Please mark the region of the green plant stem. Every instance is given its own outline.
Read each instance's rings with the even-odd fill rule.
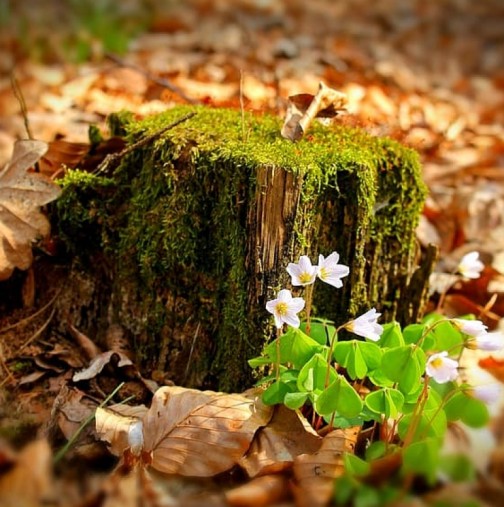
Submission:
[[[330,369],[332,366],[332,356],[334,348],[334,344],[335,344],[338,333],[344,326],[339,326],[335,331],[330,341],[330,345],[327,358],[327,363],[328,367],[326,371],[326,374],[324,384],[324,388],[327,388],[329,384],[330,373]]]
[[[84,420],[76,431],[67,442],[55,455],[53,459],[53,464],[55,465],[62,459],[69,449],[75,442],[84,429],[95,417],[95,412],[94,412]],[[124,386],[125,382],[122,382],[105,398],[103,402],[98,405],[98,408],[101,408],[108,403],[123,386]]]
[[[305,330],[307,335],[310,335],[311,325],[311,313],[312,301],[313,297],[314,283],[307,286],[305,292],[305,301],[306,305],[305,309],[306,319],[306,326]]]
[[[412,421],[405,436],[403,443],[403,449],[410,445],[412,441],[418,426],[420,419],[420,415],[424,407],[428,397],[428,389],[429,377],[426,375],[424,379],[424,384],[422,392],[419,401],[416,406],[413,414]]]
[[[427,336],[429,333],[433,331],[435,327],[441,323],[449,321],[451,319],[441,319],[428,326],[427,326],[416,344],[419,348],[420,347],[423,341]]]
[[[277,328],[277,332],[276,351],[276,381],[279,381],[280,377],[280,366],[281,346],[280,348],[281,342],[281,337],[283,333],[281,328]]]

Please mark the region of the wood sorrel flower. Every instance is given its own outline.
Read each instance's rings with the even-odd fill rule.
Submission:
[[[457,329],[463,333],[467,334],[467,335],[475,337],[481,334],[486,333],[487,327],[481,321],[477,320],[470,320],[460,319],[455,318],[449,320]]]
[[[484,264],[479,260],[479,254],[477,251],[473,251],[463,256],[459,263],[457,268],[457,272],[465,278],[470,279],[476,279],[480,277],[481,272],[484,268]]]
[[[332,252],[326,259],[323,255],[319,255],[319,261],[317,275],[321,280],[337,288],[341,288],[343,284],[341,279],[349,274],[349,267],[342,264],[338,264],[339,258],[339,254],[336,252]]]
[[[383,327],[377,323],[377,319],[381,316],[381,313],[377,313],[373,307],[371,310],[344,325],[344,328],[357,335],[374,341],[378,341],[383,330]]]
[[[427,375],[435,380],[438,384],[446,383],[456,379],[458,375],[458,362],[448,357],[448,351],[443,351],[443,352],[432,354],[427,361],[426,370]]]
[[[266,309],[273,314],[275,321],[276,328],[282,328],[284,323],[297,328],[300,324],[300,320],[297,315],[304,307],[305,303],[304,299],[300,297],[293,298],[290,290],[283,289],[277,294],[277,298],[266,303]]]
[[[487,333],[489,332],[484,332],[470,339],[465,342],[465,347],[472,349],[477,349],[485,351],[496,351],[504,349],[504,335],[499,332]]]
[[[502,386],[496,383],[474,386],[468,391],[472,396],[490,405],[498,401],[502,393]]]
[[[314,283],[317,273],[317,266],[313,266],[308,256],[301,256],[298,264],[293,263],[289,263],[287,267],[287,271],[291,277],[292,285],[295,286],[304,286],[309,285]]]

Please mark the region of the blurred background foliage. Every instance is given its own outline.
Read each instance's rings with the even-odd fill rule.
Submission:
[[[46,63],[66,62],[79,63],[94,59],[99,59],[107,52],[123,54],[127,51],[129,42],[136,36],[150,29],[158,15],[165,15],[179,0],[15,0],[0,0],[0,43],[5,53],[9,52],[12,66],[16,58],[27,57],[35,61]]]

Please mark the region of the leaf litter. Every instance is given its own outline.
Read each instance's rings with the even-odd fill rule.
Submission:
[[[321,81],[346,95],[348,104],[338,121],[359,125],[378,135],[391,135],[419,150],[430,194],[419,231],[420,242],[434,242],[440,247],[441,261],[447,263],[470,250],[479,249],[494,269],[480,281],[457,284],[446,297],[455,316],[466,311],[482,313],[491,329],[499,328],[504,311],[501,275],[504,271],[502,160],[504,154],[502,48],[502,4],[498,1],[472,4],[451,0],[442,5],[432,0],[421,5],[389,0],[376,6],[355,6],[354,2],[257,2],[246,0],[231,3],[196,1],[172,5],[157,18],[152,31],[135,39],[124,59],[131,66],[97,60],[80,67],[43,65],[26,58],[15,69],[27,101],[30,123],[36,137],[50,144],[49,156],[40,161],[41,171],[49,176],[80,162],[88,150],[87,126],[92,123],[102,126],[105,115],[124,107],[142,116],[184,101],[177,89],[193,99],[214,106],[241,107],[283,115],[289,107],[287,97],[302,94],[315,95]],[[17,328],[2,333],[2,359],[12,376],[5,379],[26,390],[14,398],[28,418],[35,416],[35,424],[27,424],[27,434],[47,420],[67,438],[122,378],[145,405],[138,404],[138,413],[127,415],[126,405],[115,405],[112,420],[127,418],[125,429],[146,417],[156,386],[147,387],[134,365],[120,365],[122,350],[96,351],[82,359],[83,346],[47,331],[37,334],[49,316],[49,310]],[[229,489],[224,497],[215,483],[202,486],[173,479],[169,493],[160,487],[159,476],[141,461],[126,459],[98,485],[86,482],[84,490],[101,494],[101,505],[137,505],[135,499],[143,497],[147,505],[176,505],[179,491],[186,491],[185,503],[206,501],[217,504],[247,505],[246,500],[256,499],[257,505],[285,501],[286,478],[290,485],[292,462],[322,451],[321,438],[310,433],[302,420],[275,413],[267,424],[258,425],[241,457],[233,456],[242,472],[260,482],[244,481],[262,493]],[[49,232],[41,211],[43,197],[28,206],[20,205],[3,233],[16,244],[7,246],[4,279],[16,268],[26,269],[31,265],[33,240]],[[33,463],[40,462],[39,491],[14,488],[27,505],[37,505],[51,480],[44,443],[18,451],[11,448],[9,462],[31,478]],[[26,135],[8,82],[0,84],[0,100],[4,114],[1,118],[0,161],[7,164],[14,140]],[[473,359],[486,371],[503,381],[504,359],[495,355]],[[502,496],[502,486],[491,480],[502,475],[502,441],[492,461],[488,490]],[[1,320],[3,330],[28,316],[16,309]],[[73,460],[90,462],[92,455],[104,458],[106,449],[88,450]],[[7,501],[10,477],[7,473],[0,476],[0,499]],[[76,452],[97,439],[92,427]],[[33,336],[22,356],[16,352],[20,334],[24,343]],[[167,436],[161,431],[148,447],[157,446]],[[76,388],[69,377],[87,371]],[[23,167],[28,182],[43,180]],[[59,26],[48,39],[57,41],[63,30]],[[151,417],[147,424],[159,425],[162,418]],[[15,195],[9,186],[5,190],[11,203]],[[47,304],[53,294],[45,294],[39,299]],[[175,86],[170,89],[162,85],[162,78]],[[344,447],[348,435],[335,441]],[[309,472],[299,482],[312,482]],[[51,366],[50,352],[59,360]],[[19,218],[25,225],[12,229]],[[99,358],[93,367],[87,361]],[[486,308],[496,294],[492,308]],[[55,347],[64,342],[64,351]],[[339,457],[329,467],[340,464]]]

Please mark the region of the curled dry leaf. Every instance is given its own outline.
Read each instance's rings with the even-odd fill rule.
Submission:
[[[0,280],[4,280],[10,277],[15,267],[24,270],[29,268],[32,262],[32,243],[39,237],[48,235],[50,229],[50,224],[46,217],[41,213],[39,208],[57,198],[61,192],[60,188],[46,176],[28,171],[40,158],[47,150],[47,144],[41,141],[31,140],[22,140],[15,143],[11,160],[0,173]]]
[[[334,480],[344,473],[343,452],[354,453],[356,443],[361,427],[351,427],[346,429],[337,429],[327,434],[324,438],[320,448],[315,454],[306,454],[296,457],[293,469],[296,482],[294,489],[296,500],[296,505],[300,507],[306,506],[313,507],[328,505],[333,493]]]
[[[89,380],[96,377],[103,369],[108,364],[113,360],[117,362],[117,367],[131,366],[133,363],[130,359],[123,354],[115,351],[108,351],[98,355],[93,359],[88,367],[74,374],[72,380],[75,382],[79,382],[85,380]]]
[[[313,429],[302,415],[281,405],[275,407],[275,412],[269,424],[258,431],[247,453],[240,461],[240,465],[250,477],[278,472],[291,468],[296,456],[303,454],[313,454],[319,449],[323,440]]]
[[[298,140],[307,132],[312,122],[315,118],[331,118],[336,116],[341,111],[345,111],[345,107],[347,103],[347,98],[345,94],[328,87],[322,81],[319,85],[319,90],[315,96],[308,94],[302,94],[290,96],[288,107],[284,124],[281,130],[281,136],[294,142]]]
[[[127,437],[131,438],[130,426],[141,421],[143,429],[143,456],[150,455],[149,464],[158,471],[168,474],[178,474],[186,476],[209,477],[225,471],[237,464],[248,449],[257,430],[268,423],[271,417],[271,409],[263,405],[255,395],[228,394],[209,391],[201,391],[174,386],[159,388],[153,398],[151,406],[142,417],[127,421],[120,421],[121,417],[117,414],[107,418],[108,410],[99,411],[97,431],[99,437],[109,442],[115,454],[120,454],[138,442],[130,442]]]

